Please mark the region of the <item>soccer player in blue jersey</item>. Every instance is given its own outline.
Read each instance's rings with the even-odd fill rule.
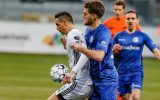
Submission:
[[[115,36],[114,41],[114,45],[113,50],[119,49],[119,56],[120,58],[118,62],[117,68],[119,76],[119,86],[118,90],[121,96],[122,96],[122,100],[140,100],[140,96],[142,88],[143,80],[143,72],[142,53],[143,47],[145,44],[160,62],[160,52],[157,48],[155,44],[150,38],[147,34],[144,33],[137,30],[136,29],[136,25],[137,25],[139,21],[138,19],[138,15],[136,11],[131,11],[133,10],[126,12],[126,18],[127,30],[119,33]]]
[[[85,37],[87,45],[87,48],[85,48],[81,45],[79,44],[75,44],[74,47],[75,50],[83,53],[90,58],[90,73],[92,78],[93,84],[94,93],[90,99],[93,100],[116,100],[117,96],[116,94],[118,85],[118,78],[117,71],[115,70],[113,57],[112,48],[112,43],[111,34],[108,28],[104,25],[102,23],[101,19],[105,11],[105,8],[102,2],[103,1],[95,0],[93,1],[85,2],[84,5],[84,9],[83,14],[84,24],[89,27],[87,27],[86,33]]]

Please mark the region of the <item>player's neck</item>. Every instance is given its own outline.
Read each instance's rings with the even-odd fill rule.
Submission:
[[[137,29],[127,29],[127,31],[129,34],[133,34],[136,30]]]
[[[74,27],[74,25],[69,25],[67,29],[66,30],[67,35]]]
[[[90,24],[91,29],[93,30],[97,28],[102,22],[101,19],[99,19],[95,20],[92,24],[91,26]]]
[[[119,20],[125,16],[126,15],[123,15],[119,16],[115,16],[116,19]]]

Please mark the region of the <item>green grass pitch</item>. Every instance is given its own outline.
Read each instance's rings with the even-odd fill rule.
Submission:
[[[54,64],[61,63],[68,65],[67,57],[66,56],[58,55],[36,55],[16,54],[0,54],[0,100],[46,100],[56,89],[62,85],[63,84],[59,84],[52,81],[49,75],[50,69]],[[144,77],[144,82],[142,94],[142,100],[160,100],[160,64],[157,60],[153,59],[144,59],[144,72],[145,70]]]

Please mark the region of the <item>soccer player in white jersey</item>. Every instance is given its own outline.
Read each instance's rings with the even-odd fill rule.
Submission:
[[[64,77],[63,82],[66,84],[60,88],[47,99],[50,100],[83,100],[92,95],[92,81],[90,77],[89,70],[90,66],[89,65],[89,60],[83,53],[75,52],[73,49],[73,45],[77,43],[80,43],[86,47],[85,40],[83,35],[82,32],[76,29],[74,29],[74,26],[72,16],[67,12],[60,12],[55,15],[55,19],[57,28],[57,30],[67,37],[66,40],[66,45],[63,46],[66,46],[67,53],[69,60],[69,64],[71,68],[71,72]]]

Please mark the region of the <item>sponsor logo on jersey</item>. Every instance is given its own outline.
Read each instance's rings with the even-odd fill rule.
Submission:
[[[128,50],[140,50],[140,47],[135,46],[131,45],[129,46],[123,46],[122,45],[123,49]]]
[[[80,37],[76,36],[74,36],[75,42],[75,43],[79,43],[80,41]]]
[[[133,42],[137,43],[138,41],[139,43],[139,38],[138,37],[134,37],[133,40]]]
[[[118,39],[118,41],[125,41],[125,39]]]

